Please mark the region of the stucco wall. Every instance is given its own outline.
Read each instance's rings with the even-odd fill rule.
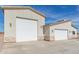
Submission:
[[[71,39],[77,37],[77,29],[71,26],[71,23],[73,22],[64,22],[66,23],[56,24],[58,25],[53,25],[49,26],[50,29],[46,31],[50,31],[50,35],[48,36],[50,36],[50,40],[54,40],[54,30],[57,29],[64,29],[68,30],[68,39]],[[72,31],[75,31],[76,34],[74,35],[73,36]],[[60,32],[59,34],[61,34]],[[48,32],[48,34],[49,34],[49,33]]]
[[[44,32],[44,40],[49,41],[50,39],[50,30],[49,32],[50,28],[49,26],[44,26],[44,30],[43,28]]]
[[[28,9],[24,9],[23,11],[23,9],[19,10],[14,10],[10,9],[12,10],[8,9],[5,9],[4,12],[4,42],[15,42],[16,38],[16,17],[21,17],[33,19],[38,20],[38,24],[36,25],[38,25],[37,29],[39,30],[37,30],[38,32],[37,36],[38,34],[38,41],[40,39],[44,39],[43,32],[43,27],[41,27],[45,24],[44,20],[45,22],[45,18],[42,16]],[[12,23],[12,27],[10,27],[10,23]]]

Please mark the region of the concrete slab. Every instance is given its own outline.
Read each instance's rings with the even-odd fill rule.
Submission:
[[[4,43],[4,45],[2,51],[0,53],[5,54],[78,54],[79,52],[79,41],[77,40],[62,40],[60,41],[33,41],[27,42],[13,43]]]

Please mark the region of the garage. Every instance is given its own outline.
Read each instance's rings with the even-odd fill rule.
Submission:
[[[51,40],[49,41],[60,40],[69,40],[77,38],[77,28],[73,26],[73,25],[72,21],[68,20],[61,20],[54,23],[45,25],[44,27],[45,33],[44,32],[45,36],[44,38],[47,42],[48,41]],[[48,38],[47,39],[47,37],[48,37]]]
[[[3,6],[1,7],[4,11],[4,16],[5,14],[4,19],[4,42],[13,42],[11,43],[19,42],[34,41],[39,40],[43,40],[44,38],[43,29],[43,25],[45,25],[45,15],[44,15],[40,12],[37,10],[36,10],[33,8],[29,6]]]
[[[68,39],[67,30],[55,30],[54,32],[55,36],[55,40],[67,40]]]
[[[20,42],[27,41],[37,40],[37,21],[35,20],[30,19],[26,18],[16,18],[16,42]]]

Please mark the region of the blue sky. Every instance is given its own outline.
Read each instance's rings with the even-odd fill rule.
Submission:
[[[79,28],[79,6],[77,5],[47,5],[39,6],[35,6],[33,5],[32,7],[37,10],[43,13],[46,17],[45,23],[47,24],[56,22],[56,21],[65,19],[66,20],[71,20],[72,21],[74,26],[78,28]]]
[[[0,9],[0,32],[3,32],[4,30],[4,19],[3,10]]]
[[[47,24],[57,22],[55,21],[66,19],[67,20],[71,20],[73,23],[75,27],[79,28],[79,6],[77,5],[33,5],[30,7],[32,7],[37,10],[43,13],[46,17],[45,23]],[[0,32],[3,32],[4,27],[3,29],[4,25],[4,23],[3,16],[4,18],[3,14],[3,10],[0,10]]]

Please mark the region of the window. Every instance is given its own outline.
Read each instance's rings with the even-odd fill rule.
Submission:
[[[73,31],[72,32],[75,36],[75,31]]]

